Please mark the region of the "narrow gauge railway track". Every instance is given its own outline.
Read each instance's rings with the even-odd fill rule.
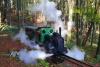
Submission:
[[[76,67],[94,67],[94,66],[88,63],[81,61],[75,59],[68,56],[65,56],[66,59],[65,62],[67,61],[71,63],[76,65]],[[74,67],[74,66],[73,65],[73,67]]]
[[[51,63],[51,64],[55,63],[53,64],[58,64],[63,63],[67,65],[64,67],[96,67],[88,63],[74,59],[74,58],[64,55],[59,56],[61,57],[57,56],[52,56],[51,58],[47,58],[47,61]],[[55,67],[55,66],[54,65],[54,67]]]

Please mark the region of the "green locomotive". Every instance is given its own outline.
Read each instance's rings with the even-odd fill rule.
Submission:
[[[35,40],[35,42],[39,44],[39,45],[44,47],[45,48],[47,53],[59,54],[67,52],[67,51],[64,46],[64,41],[63,37],[61,37],[60,33],[54,32],[53,28],[49,27],[39,27],[37,28],[33,28],[35,29],[29,28],[27,28],[25,29],[26,33],[28,36],[30,40]]]

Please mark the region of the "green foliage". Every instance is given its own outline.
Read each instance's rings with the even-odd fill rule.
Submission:
[[[74,9],[74,13],[78,13],[81,17],[84,17],[82,18],[88,22],[92,22],[90,21],[95,22],[97,23],[100,22],[100,15],[99,10],[95,5],[94,3],[94,6],[92,0],[89,0],[88,4],[83,5],[85,6],[75,7]]]
[[[97,55],[96,62],[99,63],[100,61],[100,55]]]
[[[49,63],[43,60],[38,60],[38,63],[34,66],[37,67],[49,67]]]
[[[83,12],[83,8],[79,7],[81,8],[77,8],[77,7],[73,9],[75,11],[72,13],[76,13],[77,14],[78,13],[81,17],[83,15],[82,10]]]
[[[67,44],[66,42],[65,47],[69,48],[70,49],[76,44],[71,41],[68,42],[67,40]]]
[[[86,61],[92,63],[90,64],[95,64],[100,62],[100,55],[97,56],[97,58],[94,57],[96,49],[96,47],[92,46],[88,46],[83,48],[86,54],[85,62]]]
[[[91,55],[86,55],[85,61],[92,63],[90,64],[95,64],[96,59],[90,56]]]
[[[97,55],[97,58],[93,58],[91,57],[91,62],[94,64],[100,63],[100,55]],[[88,58],[89,59],[90,61],[90,58]]]
[[[8,33],[12,35],[13,35],[19,31],[19,28],[15,26],[11,26],[6,24],[1,24],[0,27],[0,32],[3,32]]]
[[[96,14],[95,18],[94,16],[94,20],[96,23],[100,23],[100,14]]]

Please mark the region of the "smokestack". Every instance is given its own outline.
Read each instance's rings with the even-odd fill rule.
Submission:
[[[59,33],[61,36],[61,27],[59,27]]]

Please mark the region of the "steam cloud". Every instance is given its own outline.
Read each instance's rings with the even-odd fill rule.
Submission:
[[[21,51],[20,49],[18,56],[19,54],[19,59],[23,61],[25,62],[23,63],[30,64],[36,64],[37,63],[37,59],[42,59],[43,60],[47,57],[49,57],[53,55],[54,54],[48,54],[43,51],[39,50],[35,50],[27,51],[26,49],[22,49]]]
[[[33,12],[34,14],[36,11],[40,11],[44,14],[42,15],[45,15],[47,21],[58,21],[59,20],[62,13],[61,12],[61,11],[56,9],[56,4],[53,2],[51,2],[47,0],[41,0],[43,1],[35,5],[30,5],[28,9],[31,13],[30,12],[31,16]]]
[[[20,42],[27,46],[30,46],[28,47],[36,49],[38,50],[34,50],[28,51],[27,49],[23,49],[18,52],[14,51],[15,52],[11,52],[11,55],[15,57],[16,56],[16,52],[17,54],[19,59],[25,63],[28,64],[36,64],[37,63],[37,59],[42,59],[43,60],[47,57],[51,56],[54,54],[49,54],[42,50],[41,51],[42,47],[41,49],[38,44],[37,45],[33,39],[33,41],[29,40],[27,35],[25,34],[25,30],[24,29],[20,29],[19,33],[12,39],[16,40],[20,40]]]
[[[75,46],[70,50],[67,51],[69,52],[65,54],[73,58],[78,60],[83,61],[85,56],[85,52],[81,51],[82,50],[78,49],[79,48]]]
[[[24,29],[20,29],[19,33],[12,39],[16,40],[20,40],[20,42],[31,48],[40,49],[39,45],[34,42],[36,41],[32,40],[32,41],[28,39],[28,36],[26,34]]]
[[[31,15],[37,11],[41,11],[46,18],[46,21],[53,21],[54,22],[54,26],[53,26],[56,32],[57,31],[59,30],[59,27],[61,27],[62,31],[61,30],[63,38],[67,33],[67,31],[64,27],[64,23],[61,19],[62,12],[56,8],[57,5],[53,2],[51,2],[47,0],[42,0],[42,2],[35,5],[30,5],[28,9]]]

